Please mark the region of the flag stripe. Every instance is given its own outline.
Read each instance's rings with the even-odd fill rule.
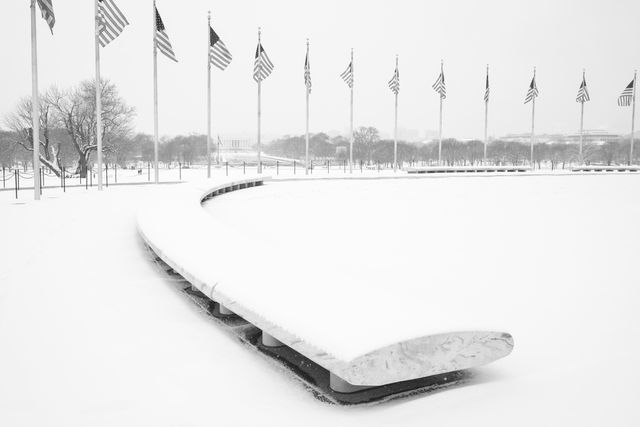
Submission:
[[[587,102],[590,101],[590,97],[588,91],[585,78],[583,76],[583,80],[579,88],[579,90],[576,98],[576,102],[581,103]]]
[[[41,10],[41,14],[43,18],[47,23],[50,29],[53,34],[53,28],[55,24],[55,16],[52,4],[52,0],[36,0]]]
[[[215,65],[219,69],[223,70],[231,63],[232,57],[231,53],[226,46],[210,26],[210,39],[209,60],[211,64]]]
[[[444,74],[442,70],[436,82],[432,85],[432,87],[436,92],[440,94],[441,99],[446,99],[446,88]]]
[[[270,75],[274,68],[273,64],[266,53],[261,44],[259,43],[256,50],[254,68],[254,74],[253,76],[255,81],[258,82],[262,81]]]
[[[178,62],[165,29],[165,27],[161,17],[156,7],[155,11],[156,17],[156,25],[155,42],[158,49],[162,53],[167,57],[173,61]]]
[[[392,92],[396,95],[398,95],[400,89],[399,74],[398,68],[396,68],[392,77],[388,84]]]
[[[309,54],[308,50],[305,58],[304,75],[304,77],[305,85],[307,89],[308,93],[311,93],[312,84],[311,80],[310,67]]]
[[[350,88],[353,87],[353,65],[351,61],[346,69],[340,76]]]
[[[98,31],[98,36],[102,47],[104,47],[120,35],[129,23],[124,15],[116,5],[113,0],[99,0],[99,15],[100,23]]]
[[[634,80],[632,80],[629,84],[623,91],[621,95],[619,96],[618,101],[618,106],[630,106],[632,102],[634,93]]]
[[[526,104],[530,102],[539,95],[539,91],[538,91],[535,79],[535,77],[533,77],[532,82],[531,80],[530,86],[527,92],[524,103]]]
[[[490,93],[489,76],[487,72],[486,81],[486,88],[485,92],[484,99],[485,102],[489,102],[490,97]]]

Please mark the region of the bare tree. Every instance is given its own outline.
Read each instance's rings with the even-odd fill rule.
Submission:
[[[354,133],[354,150],[359,158],[363,158],[371,163],[374,146],[380,139],[379,132],[375,127],[359,127]]]
[[[51,90],[40,96],[40,148],[39,150],[41,163],[59,176],[62,168],[61,157],[60,159],[62,139],[52,137],[53,131],[56,121],[54,108],[50,101]],[[19,103],[14,113],[7,117],[6,123],[13,133],[13,143],[23,148],[29,152],[33,152],[32,103],[31,98],[23,98]]]
[[[77,88],[63,91],[55,89],[50,92],[48,99],[55,111],[58,124],[65,129],[78,156],[78,162],[76,172],[82,176],[86,176],[90,156],[97,148],[97,123],[95,111],[95,81],[83,81]],[[103,151],[109,153],[115,149],[116,141],[126,139],[131,134],[133,117],[136,111],[127,105],[119,95],[115,85],[103,79],[101,83],[102,109],[102,130]]]

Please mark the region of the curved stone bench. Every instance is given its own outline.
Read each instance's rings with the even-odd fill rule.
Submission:
[[[261,329],[265,346],[286,345],[329,371],[331,375],[331,387],[338,392],[347,392],[477,367],[492,362],[509,354],[513,347],[513,338],[505,332],[474,330],[456,330],[442,333],[442,326],[447,327],[445,318],[435,328],[433,324],[424,324],[424,335],[406,340],[402,331],[382,337],[350,329],[348,324],[339,330],[340,335],[327,343],[321,319],[300,319],[301,323],[318,322],[319,327],[301,332],[295,321],[285,324],[276,318],[291,305],[328,304],[325,300],[309,300],[309,290],[324,288],[312,275],[301,278],[299,274],[281,265],[281,261],[270,248],[262,247],[248,236],[217,223],[202,207],[203,202],[213,197],[245,188],[263,185],[271,178],[256,176],[242,179],[231,179],[193,183],[167,188],[162,196],[149,200],[138,213],[138,230],[144,240],[160,258],[207,297]],[[279,298],[273,294],[261,292],[261,305],[247,297],[253,287],[276,290],[288,283],[301,289],[301,293]],[[344,280],[346,285],[357,278],[340,275],[334,280]],[[268,313],[264,312],[265,307],[274,308]],[[328,307],[326,316],[333,315]],[[380,341],[388,344],[379,346]]]

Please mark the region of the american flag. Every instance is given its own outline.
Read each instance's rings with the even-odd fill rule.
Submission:
[[[432,87],[436,92],[440,94],[440,98],[442,99],[446,99],[446,90],[444,74],[442,66],[441,67],[441,72],[438,78],[434,84],[433,83]]]
[[[346,69],[340,76],[347,84],[350,88],[353,87],[353,64],[351,61]]]
[[[156,25],[155,42],[158,49],[166,56],[173,61],[178,62],[176,57],[174,53],[168,36],[165,30],[165,27],[162,20],[157,8],[155,9]]]
[[[104,47],[120,35],[129,23],[124,15],[116,5],[113,0],[99,0],[99,21],[98,36],[101,47]]]
[[[255,55],[254,72],[253,77],[256,82],[260,82],[269,76],[273,70],[274,66],[268,56],[266,52],[259,41],[256,51]]]
[[[490,97],[490,93],[489,76],[488,72],[487,70],[486,81],[486,87],[485,91],[484,98],[485,103],[489,102]]]
[[[631,105],[634,93],[634,78],[628,85],[621,94],[618,99],[618,106],[629,106]]]
[[[400,88],[399,76],[399,72],[397,66],[396,67],[393,76],[389,82],[388,83],[389,86],[391,90],[394,94],[398,95]]]
[[[42,17],[46,21],[49,26],[53,35],[53,28],[55,24],[55,17],[52,4],[52,0],[36,0],[41,10]]]
[[[590,99],[589,93],[587,87],[585,76],[583,74],[583,80],[579,88],[578,94],[577,95],[576,102],[581,103],[587,102],[591,100]]]
[[[539,94],[536,83],[535,78],[535,74],[530,84],[530,86],[527,92],[524,103],[526,104],[535,99]]]
[[[224,70],[230,63],[232,59],[232,56],[226,46],[212,28],[210,26],[210,38],[209,59],[210,63],[214,65],[221,70]]]
[[[307,49],[306,57],[305,58],[304,73],[304,77],[305,85],[307,89],[308,93],[311,93],[311,89],[312,85],[310,71],[309,53]]]

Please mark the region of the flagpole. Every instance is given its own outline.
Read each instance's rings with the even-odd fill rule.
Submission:
[[[102,117],[101,86],[100,63],[100,52],[99,33],[100,27],[99,4],[99,0],[94,0],[95,10],[95,64],[96,84],[95,88],[96,104],[96,139],[97,145],[98,191],[102,191],[103,187],[102,172],[103,168],[102,149]]]
[[[633,153],[634,143],[635,121],[636,100],[637,78],[637,70],[635,70],[634,73],[633,97],[632,114],[631,132],[630,145],[630,152],[629,165],[633,165]]]
[[[355,81],[354,74],[353,51],[353,47],[351,50],[351,73],[352,83],[350,89],[350,138],[349,169],[351,174],[353,171],[353,145],[354,141],[353,124],[353,110],[354,102],[353,103],[354,96],[354,87]]]
[[[211,106],[211,71],[210,48],[211,11],[208,12],[207,35],[207,150],[206,148],[207,156],[207,178],[211,178],[211,113],[212,115]]]
[[[581,102],[581,106],[580,127],[580,134],[579,155],[579,162],[581,165],[584,164],[583,153],[583,126],[584,110],[584,106],[585,102],[584,97],[582,97]],[[585,78],[585,71],[583,68],[583,84],[584,86]]]
[[[262,173],[261,156],[261,83],[262,79],[259,75],[258,82],[258,94],[257,101],[258,99],[257,118],[257,148],[258,152],[257,154],[258,162],[258,166],[257,171],[260,175]],[[261,42],[261,29],[259,26],[258,31],[258,49],[260,49]],[[257,55],[261,55],[260,50],[259,50]]]
[[[483,161],[486,165],[487,161],[487,156],[488,134],[488,116],[489,102],[489,98],[488,96],[485,100],[485,112],[484,135],[484,148]],[[487,63],[486,70],[487,87],[486,90],[488,90],[488,80],[489,66]]]
[[[154,180],[155,184],[159,184],[158,157],[158,151],[159,147],[158,136],[158,96],[157,61],[157,44],[156,1],[153,0],[153,57],[154,79],[153,78],[154,90],[154,164],[155,168],[154,175]]]
[[[438,157],[438,164],[441,165],[442,163],[441,159],[442,147],[442,124],[443,102],[443,98],[441,93],[440,95],[440,105],[439,112],[440,110],[439,121],[439,136]],[[441,60],[441,77],[443,74],[443,60]]]
[[[305,81],[306,95],[306,122],[305,145],[305,174],[309,174],[309,88],[307,87]],[[306,54],[306,60],[309,61],[309,40],[307,37],[306,46],[307,49]],[[311,66],[308,63],[307,66]]]
[[[531,129],[530,150],[530,159],[531,169],[534,170],[534,149],[535,127],[535,108],[536,96],[532,96],[532,125]],[[534,84],[536,84],[535,80],[536,74],[536,67],[534,67]]]
[[[32,132],[33,154],[33,166],[34,188],[34,200],[40,200],[40,163],[39,154],[40,112],[38,86],[38,74],[37,51],[36,16],[36,0],[31,0],[31,33],[32,55]]]
[[[394,162],[393,169],[395,173],[397,170],[397,137],[398,115],[398,94],[399,90],[396,90],[395,95],[395,109],[394,132]],[[396,74],[398,69],[398,55],[396,55]],[[397,73],[396,76],[397,79]]]
[[[218,133],[217,138],[217,164],[220,165],[221,157],[221,143],[220,138]]]

